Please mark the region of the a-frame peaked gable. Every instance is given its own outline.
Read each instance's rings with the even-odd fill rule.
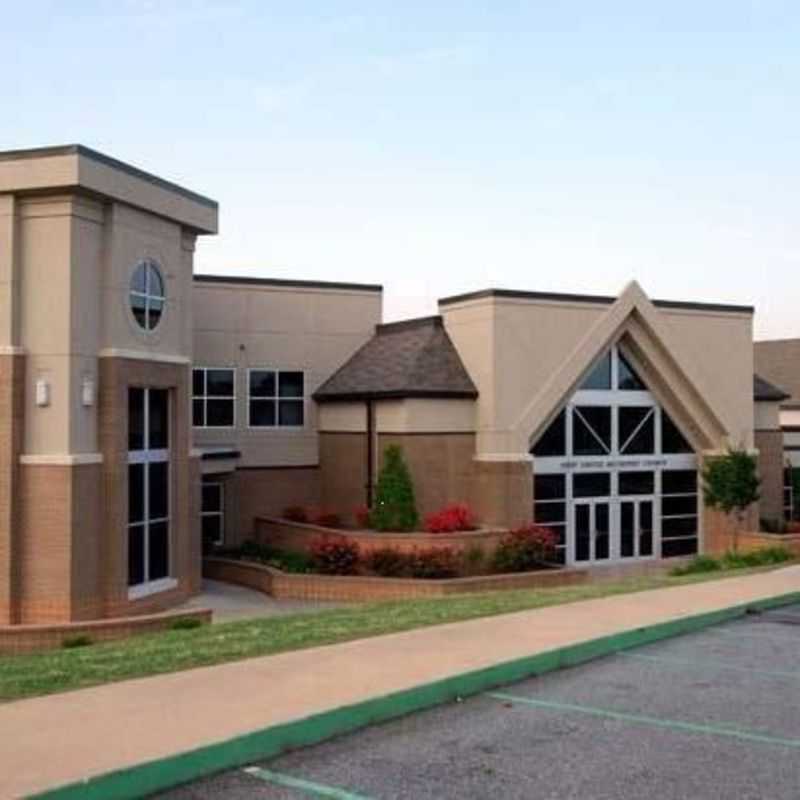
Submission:
[[[616,302],[588,330],[558,371],[553,374],[520,415],[515,429],[527,432],[531,445],[577,388],[596,360],[621,338],[624,352],[656,398],[681,425],[691,442],[699,450],[717,449],[728,434],[724,424],[705,399],[704,380],[690,356],[672,334],[669,324],[635,281],[629,284]]]

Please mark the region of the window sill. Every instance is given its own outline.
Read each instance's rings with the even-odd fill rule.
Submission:
[[[177,579],[170,577],[131,587],[128,590],[128,600],[135,600],[176,588],[179,585]]]

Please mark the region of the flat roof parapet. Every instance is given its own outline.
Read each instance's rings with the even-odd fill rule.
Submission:
[[[118,201],[180,223],[188,228],[204,234],[216,233],[218,229],[218,205],[216,201],[119,160],[79,144],[0,151],[0,193],[39,194],[63,190],[81,190],[91,195]]]
[[[514,299],[571,303],[582,303],[602,305],[612,305],[618,298],[613,296],[543,292],[490,288],[482,290],[455,295],[439,299],[438,303],[441,307],[474,300],[493,298],[504,299]],[[659,308],[668,309],[698,311],[753,314],[755,310],[754,306],[744,305],[724,304],[656,299],[652,301],[653,305]]]
[[[231,276],[215,274],[194,274],[194,281],[199,283],[218,284],[234,284],[266,287],[331,290],[382,292],[384,287],[379,284],[366,284],[347,282],[337,282],[267,278],[239,276]]]

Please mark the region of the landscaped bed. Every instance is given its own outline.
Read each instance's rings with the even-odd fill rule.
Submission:
[[[532,609],[619,594],[683,585],[764,570],[764,569],[703,573],[681,576],[648,576],[619,581],[551,589],[527,590],[362,605],[355,607],[286,617],[264,618],[226,623],[189,630],[144,635],[130,640],[38,654],[0,658],[0,702],[151,675],[222,663],[435,625]]]

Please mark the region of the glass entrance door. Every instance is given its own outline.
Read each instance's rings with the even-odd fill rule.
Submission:
[[[654,526],[653,513],[654,503],[653,499],[638,499],[634,500],[621,500],[620,505],[619,550],[619,558],[624,559],[646,558],[654,556]]]
[[[593,501],[577,501],[574,505],[574,562],[579,563],[605,562],[610,559],[610,504],[608,500],[595,500]]]

